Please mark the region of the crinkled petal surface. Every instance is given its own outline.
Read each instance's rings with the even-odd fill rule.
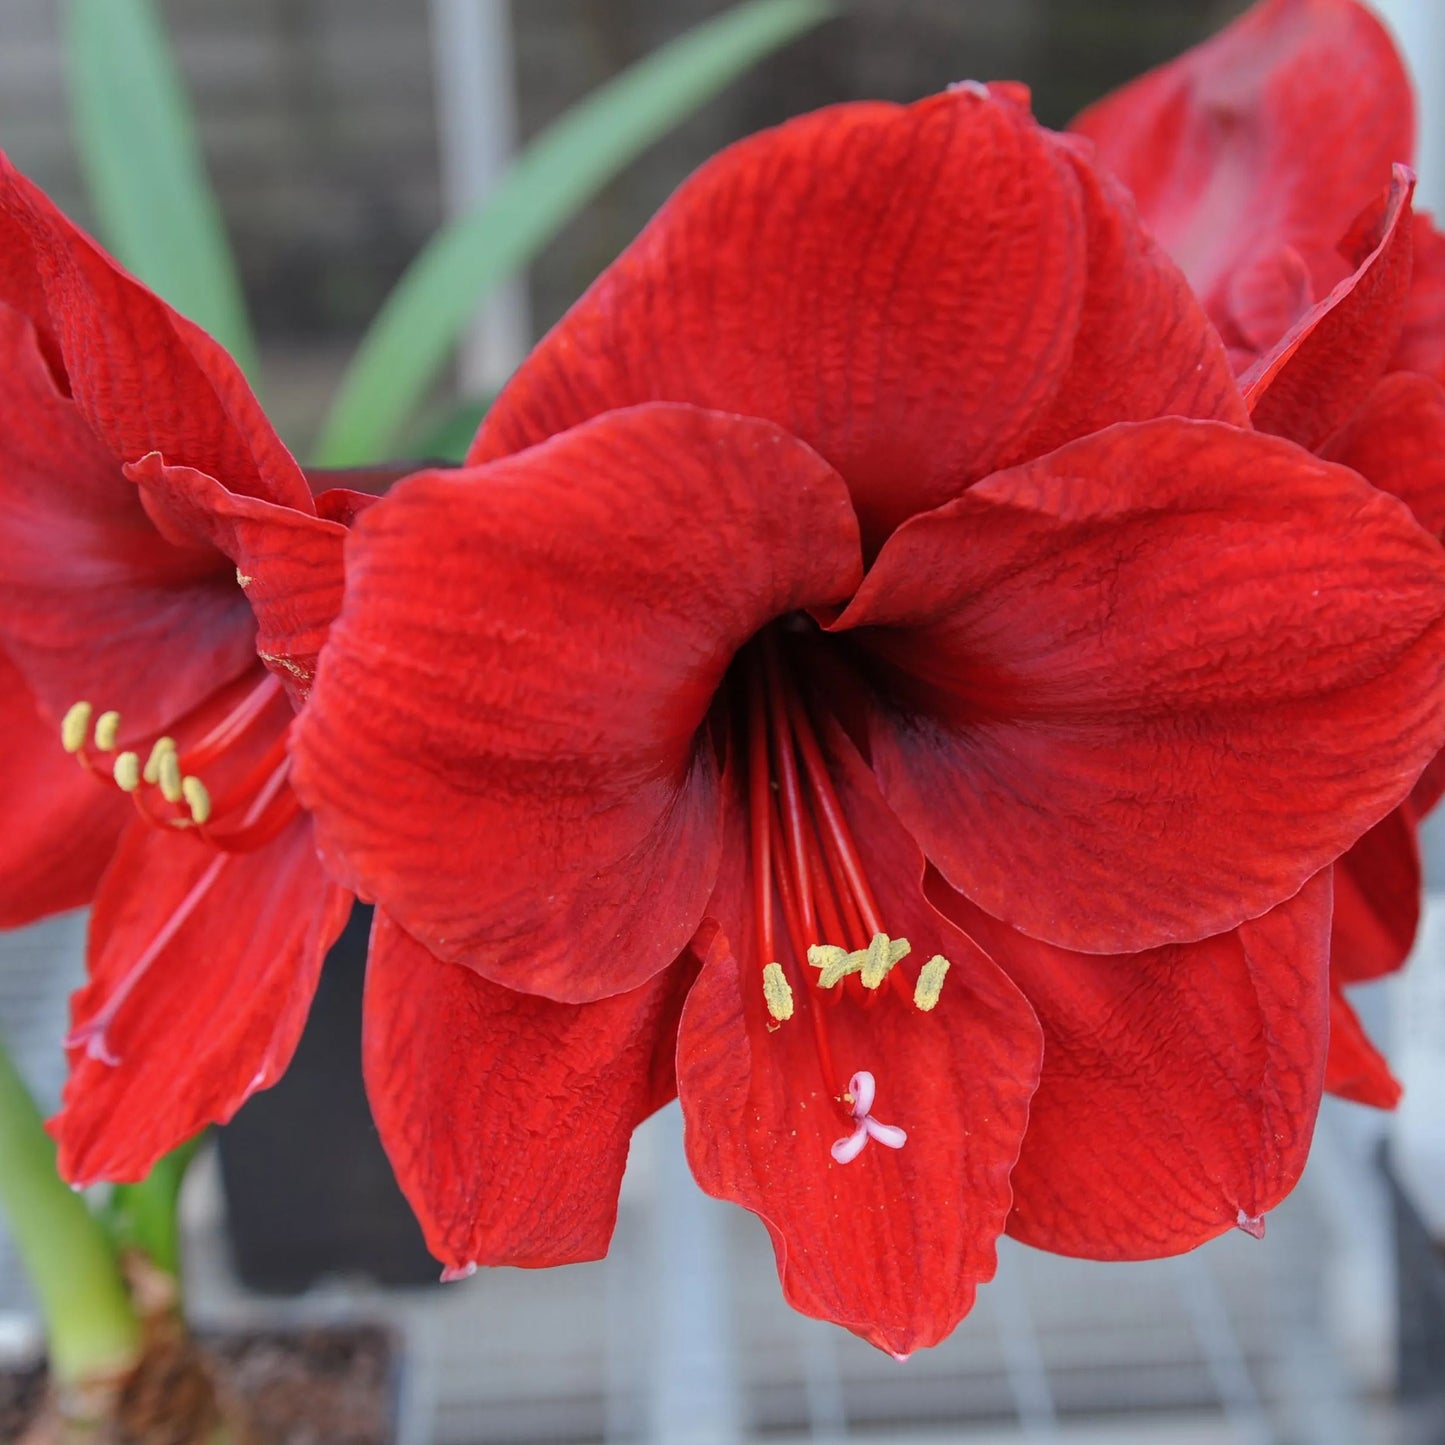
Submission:
[[[1356,1013],[1339,988],[1332,990],[1330,1013],[1331,1040],[1325,1083],[1328,1092],[1355,1102],[1382,1109],[1394,1109],[1402,1096],[1402,1088],[1390,1070],[1387,1062],[1365,1032]]]
[[[309,508],[310,490],[298,466],[280,442],[236,365],[218,344],[123,270],[55,208],[46,196],[0,155],[0,302],[25,313],[39,331],[41,348],[103,449],[119,464],[161,450],[169,463],[204,469],[230,489],[302,509]]]
[[[1279,336],[1250,332],[1249,320],[1261,317],[1260,290],[1299,294],[1298,269],[1311,279],[1301,302],[1323,297],[1344,273],[1334,247],[1343,231],[1387,180],[1392,163],[1409,163],[1413,149],[1413,107],[1408,77],[1383,25],[1356,0],[1264,0],[1217,36],[1105,98],[1078,117],[1072,128],[1094,141],[1101,159],[1133,192],[1145,223],[1180,265],[1227,338],[1265,351]],[[1276,325],[1295,319],[1281,307]]]
[[[1292,1190],[1305,1165],[1321,1094],[1327,1045],[1329,874],[1322,874],[1286,904],[1226,935],[1132,959],[1079,958],[1071,977],[1034,947],[1009,951],[1009,968],[1044,1023],[1046,1064],[1015,1182],[1016,1202],[1009,1233],[1052,1251],[1102,1258],[1144,1258],[1181,1252],[1242,1222],[1262,1217]]]
[[[1401,335],[1411,272],[1410,198],[1415,184],[1411,172],[1397,166],[1389,192],[1359,218],[1340,248],[1355,268],[1325,299],[1298,320],[1271,351],[1250,368],[1241,379],[1255,426],[1314,449],[1350,418],[1384,371]]]
[[[299,703],[306,699],[328,630],[341,605],[344,576],[343,550],[347,529],[343,523],[227,490],[207,474],[188,468],[167,466],[158,452],[126,467],[156,527],[166,536],[204,538],[235,565],[234,578],[256,620],[255,649],[266,666],[283,681]]]
[[[127,833],[101,887],[91,919],[87,984],[72,997],[73,1046],[62,1111],[49,1126],[58,1140],[60,1173],[71,1182],[142,1179],[158,1158],[211,1123],[226,1122],[250,1095],[277,1082],[289,1063],[301,1034],[324,956],[344,924],[353,900],[320,869],[309,819],[299,816],[278,838],[252,853],[223,854],[187,835],[170,834],[138,821]]]
[[[1182,1252],[1277,1205],[1296,1183],[1304,1166],[1323,1085],[1328,1034],[1330,885],[1328,869],[1291,900],[1251,923],[1213,939],[1131,955],[1107,957],[1064,952],[1017,934],[959,899],[946,907],[992,953],[1029,1000],[1044,1027],[1044,1067],[1013,1185],[1016,1200],[1008,1231],[1025,1242],[1053,1252],[1102,1259],[1143,1259]],[[948,890],[930,890],[942,902]]]
[[[1436,381],[1421,375],[1395,373],[1384,377],[1350,419],[1321,449],[1320,455],[1360,472],[1370,483],[1406,501],[1422,526],[1438,538],[1445,537],[1445,392]]]
[[[298,790],[317,816],[322,843],[335,865],[431,950],[501,983],[575,1003],[632,989],[674,961],[697,929],[716,874],[720,844],[717,760],[701,725],[732,654],[767,620],[802,607],[839,602],[856,586],[861,567],[855,520],[842,482],[813,452],[766,423],[659,404],[610,414],[486,469],[415,476],[362,515],[347,546],[348,592],[293,746]]]
[[[1412,948],[1419,920],[1422,873],[1413,812],[1406,802],[1366,833],[1338,862],[1335,869],[1332,968],[1339,983],[1365,982],[1401,968]]]
[[[476,1265],[549,1266],[603,1257],[615,1224],[618,1194],[633,1127],[675,1093],[673,1058],[680,1002],[696,967],[683,960],[635,990],[590,1005],[563,1004],[506,990],[464,967],[435,958],[378,910],[367,963],[363,1063],[374,1117],[399,1183],[421,1222],[428,1246],[454,1276]]]
[[[1445,555],[1398,501],[1287,443],[1210,423],[1169,420],[1116,427],[977,485],[956,501],[907,523],[890,539],[837,628],[853,634],[886,668],[871,732],[872,759],[890,803],[950,883],[991,914],[1030,935],[1085,952],[1125,952],[1220,933],[1290,896],[1400,800],[1441,743]]]
[[[1240,409],[1224,354],[1183,280],[1144,235],[1127,202],[1096,176],[1074,143],[1040,129],[1010,91],[965,86],[907,107],[871,103],[841,106],[808,115],[734,145],[694,175],[522,366],[484,421],[468,461],[483,462],[519,450],[608,409],[651,400],[681,401],[771,419],[811,445],[846,477],[867,536],[876,541],[900,518],[942,502],[979,475],[1111,422],[1174,412],[1232,419]]]
[[[0,466],[0,616],[6,647],[53,719],[79,698],[122,711],[128,729],[142,736],[163,728],[253,661],[254,622],[224,558],[193,539],[177,544],[160,537],[116,459],[97,440],[72,400],[60,393],[39,350],[33,327],[16,312],[0,304],[0,362],[7,380],[0,398],[3,462]]]
[[[0,835],[0,928],[12,928],[90,901],[126,823],[134,817],[129,799],[83,769],[61,746],[56,728],[40,715],[24,679],[0,652],[0,711],[7,745],[0,757],[0,797],[4,798],[5,826]]]
[[[690,1167],[703,1189],[755,1212],[769,1228],[785,1297],[799,1311],[844,1325],[885,1351],[901,1356],[941,1341],[971,1308],[977,1285],[993,1277],[997,1239],[1011,1203],[1009,1174],[1018,1153],[1040,1065],[1040,1028],[1022,997],[981,949],[923,900],[923,857],[886,807],[857,755],[834,734],[831,770],[891,934],[910,940],[909,980],[928,957],[941,952],[951,963],[937,1007],[925,1014],[885,986],[871,1006],[851,997],[833,1005],[809,985],[785,938],[778,939],[797,1003],[793,1018],[775,1027],[766,1009],[741,832],[741,799],[731,814],[737,841],[710,912],[728,920],[708,943],[703,970],[684,1007],[678,1046],[678,1081]],[[870,1142],[851,1163],[836,1163],[830,1147],[854,1128],[839,1096],[858,1069],[875,1074],[875,1118],[908,1134],[901,1150]],[[814,1041],[812,1012],[820,1013],[840,1079],[827,1079]]]

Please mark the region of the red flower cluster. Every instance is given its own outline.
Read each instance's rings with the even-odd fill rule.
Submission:
[[[1168,259],[1089,143],[1039,128],[1019,87],[966,85],[913,106],[841,105],[739,143],[698,172],[537,349],[490,412],[463,470],[415,474],[381,500],[312,491],[217,348],[121,273],[10,170],[0,191],[0,329],[13,382],[0,501],[0,644],[11,665],[16,812],[0,870],[6,922],[97,896],[60,1140],[70,1175],[124,1177],[279,1074],[293,1048],[319,963],[354,891],[379,903],[365,997],[367,1086],[387,1151],[448,1276],[482,1263],[556,1264],[605,1251],[632,1128],[676,1093],[698,1183],[765,1220],[789,1301],[901,1355],[945,1336],[992,1273],[1000,1231],[1055,1251],[1115,1259],[1169,1254],[1262,1218],[1299,1178],[1324,1080],[1378,1098],[1377,1065],[1329,977],[1333,891],[1337,982],[1396,964],[1413,925],[1412,807],[1445,736],[1445,551],[1423,527],[1440,462],[1438,387],[1415,371],[1445,340],[1409,260],[1408,116],[1390,91],[1384,130],[1326,168],[1289,158],[1301,94],[1352,80],[1315,51],[1342,45],[1373,82],[1397,62],[1348,0],[1271,0],[1223,38],[1081,118],[1185,272]]]
[[[1439,538],[1445,530],[1445,240],[1425,215],[1411,213],[1412,101],[1408,78],[1382,25],[1354,0],[1266,0],[1210,42],[1103,100],[1074,123],[1134,193],[1144,219],[1184,270],[1231,350],[1255,427],[1290,439],[1352,469],[1408,504],[1423,527]],[[1421,888],[1415,824],[1445,793],[1445,763],[1435,761],[1404,801],[1347,852],[1334,872],[1332,1031],[1327,1088],[1362,1102],[1390,1108],[1400,1090],[1343,996],[1342,985],[1378,977],[1401,967],[1415,939]]]

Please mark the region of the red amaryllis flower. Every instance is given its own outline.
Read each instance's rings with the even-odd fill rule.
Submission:
[[[463,472],[411,478],[360,519],[347,544],[348,590],[293,743],[297,782],[330,863],[382,906],[369,969],[365,1053],[374,1111],[399,1176],[449,1272],[476,1262],[555,1263],[604,1250],[631,1126],[670,1091],[673,1038],[689,1158],[702,1187],[759,1213],[771,1231],[787,1298],[899,1355],[945,1335],[992,1272],[998,1230],[1064,1251],[1126,1258],[1184,1249],[1272,1207],[1302,1167],[1324,1072],[1330,861],[1399,800],[1439,740],[1443,558],[1398,502],[1286,442],[1252,433],[1217,338],[1185,285],[1073,143],[1037,128],[1015,91],[968,86],[911,107],[846,105],[736,145],[697,174],[523,366],[488,418]]]
[[[1382,25],[1354,0],[1266,0],[1214,39],[1098,103],[1074,123],[1135,193],[1145,220],[1186,271],[1233,351],[1255,424],[1343,462],[1409,503],[1421,524],[1439,537],[1445,526],[1445,350],[1445,243],[1426,216],[1410,214],[1411,177],[1401,165],[1413,155],[1413,110],[1407,74]],[[1327,1084],[1335,1093],[1387,1108],[1397,1101],[1399,1088],[1344,998],[1342,987],[1400,968],[1412,946],[1419,916],[1420,873],[1415,824],[1445,789],[1445,768],[1435,765],[1406,803],[1364,837],[1340,862],[1335,880],[1333,1036]]]
[[[75,1180],[138,1178],[161,1154],[278,1078],[296,1046],[323,955],[347,916],[351,895],[326,879],[288,777],[286,737],[341,591],[341,543],[356,497],[336,491],[317,500],[225,352],[115,265],[0,157],[0,345],[6,382],[0,402],[0,659],[7,735],[5,839],[0,857],[0,920],[8,926],[95,898],[88,945],[89,982],[73,998],[72,1070],[55,1128],[63,1173]]]

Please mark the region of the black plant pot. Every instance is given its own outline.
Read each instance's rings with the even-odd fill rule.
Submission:
[[[395,1182],[371,1119],[361,1076],[361,1008],[371,908],[359,904],[326,961],[304,1036],[289,1070],[278,1085],[253,1097],[229,1125],[218,1131],[220,1163],[236,1271],[244,1284],[261,1292],[296,1293],[330,1273],[362,1273],[383,1284],[413,1284],[437,1280],[440,1267],[425,1249],[420,1230]]]

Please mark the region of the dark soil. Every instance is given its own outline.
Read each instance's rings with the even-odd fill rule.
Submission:
[[[392,1336],[378,1327],[312,1329],[294,1333],[277,1330],[234,1336],[202,1336],[202,1345],[217,1370],[223,1394],[244,1403],[257,1445],[392,1445],[394,1424],[395,1366]],[[43,1368],[0,1371],[0,1443],[18,1441],[42,1405],[45,1383]],[[152,1445],[151,1441],[135,1440],[132,1445]]]

